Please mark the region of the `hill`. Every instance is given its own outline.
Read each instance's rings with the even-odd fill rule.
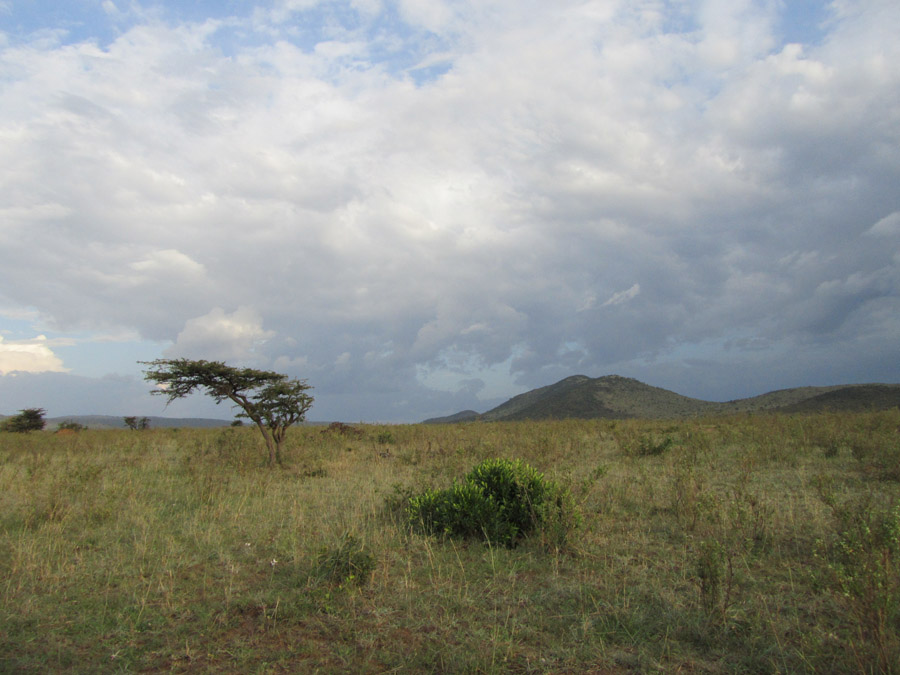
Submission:
[[[564,379],[554,384],[521,394],[479,416],[472,410],[450,416],[429,419],[425,423],[447,423],[478,420],[503,421],[576,418],[590,419],[597,418],[617,419],[638,418],[679,418],[702,415],[766,412],[809,413],[830,410],[852,411],[879,410],[900,405],[900,384],[868,384],[794,388],[775,391],[754,397],[724,402],[712,402],[688,397],[629,378],[613,375],[598,378],[576,375]]]
[[[796,412],[801,413],[828,410],[851,412],[859,412],[881,410],[900,406],[900,385],[875,384],[832,388],[828,391],[790,405],[784,406],[781,410],[785,412]]]
[[[450,416],[428,419],[423,422],[424,424],[445,423],[452,423],[473,421],[477,420],[481,417],[480,414],[472,410],[465,410]]]

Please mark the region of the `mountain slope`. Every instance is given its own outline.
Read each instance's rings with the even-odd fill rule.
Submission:
[[[483,420],[511,420],[569,418],[612,418],[680,416],[702,413],[711,404],[642,383],[634,379],[613,375],[594,379],[581,375],[568,378],[558,383],[520,395],[484,414]]]
[[[781,408],[781,412],[795,412],[799,413],[814,412],[826,410],[835,410],[859,412],[874,410],[881,410],[894,407],[900,407],[900,385],[874,384],[837,387],[799,402]]]
[[[669,418],[706,415],[763,412],[808,413],[829,410],[878,410],[900,405],[900,384],[837,385],[822,387],[804,387],[774,391],[754,397],[721,403],[691,398],[629,378],[613,375],[597,378],[577,374],[556,383],[521,394],[479,416],[472,411],[426,421],[430,423],[445,423],[476,420],[499,421],[580,418],[586,419]]]
[[[466,410],[449,416],[426,419],[422,424],[431,424],[452,423],[474,421],[480,418],[480,414],[472,410]]]

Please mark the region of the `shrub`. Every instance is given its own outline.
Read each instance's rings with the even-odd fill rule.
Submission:
[[[701,605],[705,613],[709,624],[724,623],[729,606],[734,585],[734,576],[732,556],[733,552],[715,538],[702,540],[697,551],[695,561],[695,576],[700,592]]]
[[[365,550],[361,542],[351,534],[345,533],[341,538],[337,546],[323,549],[318,558],[315,570],[316,575],[327,582],[339,585],[351,584],[359,586],[365,585],[369,581],[376,566],[376,559],[371,553]]]
[[[889,481],[900,481],[900,441],[887,442],[882,438],[861,435],[852,439],[850,443],[852,454],[863,472],[880,480]]]
[[[82,431],[87,429],[86,426],[71,420],[67,420],[59,423],[57,427],[57,431],[70,431],[77,432]]]
[[[413,527],[427,534],[441,534],[453,537],[480,539],[510,547],[543,525],[551,523],[558,528],[559,522],[574,527],[573,508],[569,493],[520,460],[488,459],[478,465],[458,483],[445,490],[429,490],[408,500],[407,514]],[[554,539],[560,540],[559,532],[554,532]]]
[[[645,435],[640,438],[637,450],[637,454],[641,456],[656,456],[664,454],[667,450],[673,446],[675,442],[672,437],[666,435],[663,440],[658,441],[650,435]]]
[[[429,534],[443,534],[454,537],[483,539],[488,541],[509,544],[515,540],[520,532],[516,527],[504,519],[495,500],[480,487],[472,483],[465,482],[455,484],[448,489],[440,491],[430,490],[410,501],[409,513],[414,524],[422,531]]]
[[[828,572],[826,579],[837,597],[843,601],[856,622],[863,637],[873,643],[877,670],[890,673],[890,665],[900,662],[900,580],[900,504],[895,502],[886,504],[879,503],[870,497],[859,502],[839,505],[832,502],[831,506],[837,521],[837,535],[829,545],[819,542],[817,555],[825,554]]]

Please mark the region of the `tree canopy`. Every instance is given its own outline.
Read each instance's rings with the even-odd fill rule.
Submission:
[[[42,430],[46,423],[44,418],[45,410],[41,408],[29,408],[20,410],[20,414],[5,419],[0,425],[0,430],[21,433]]]
[[[311,387],[303,380],[291,379],[277,372],[233,367],[217,361],[181,359],[160,359],[142,363],[151,367],[145,373],[145,379],[158,385],[153,394],[166,396],[169,403],[198,391],[210,396],[218,403],[229,399],[243,411],[237,416],[249,419],[255,423],[264,437],[269,453],[269,464],[281,463],[281,448],[289,427],[303,420],[314,400],[307,392]]]

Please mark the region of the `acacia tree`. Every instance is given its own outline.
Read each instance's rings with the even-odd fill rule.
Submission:
[[[311,387],[303,380],[294,380],[275,372],[227,366],[224,362],[183,359],[160,359],[142,363],[151,367],[145,373],[145,379],[156,383],[158,387],[151,393],[166,396],[169,404],[175,399],[183,398],[198,390],[214,398],[217,404],[228,398],[243,411],[236,416],[249,419],[255,423],[264,437],[269,455],[268,459],[270,466],[281,462],[281,448],[289,427],[303,419],[315,399],[306,393]]]
[[[143,417],[139,418],[135,416],[128,416],[123,418],[125,425],[132,430],[145,430],[149,428],[150,420],[148,417]]]
[[[6,419],[0,425],[0,430],[10,432],[23,433],[42,430],[46,423],[44,419],[45,410],[41,408],[29,408],[21,410],[19,415],[13,416]]]

